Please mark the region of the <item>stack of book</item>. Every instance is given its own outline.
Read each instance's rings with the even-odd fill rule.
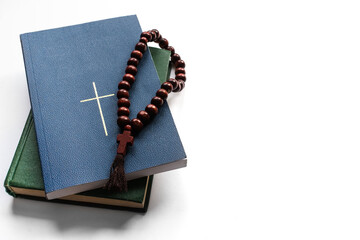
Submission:
[[[146,211],[148,207],[154,174],[187,166],[186,156],[169,108],[166,102],[152,123],[147,126],[136,138],[133,147],[128,151],[125,162],[125,171],[128,182],[128,191],[119,193],[106,191],[102,188],[109,177],[111,165],[117,150],[116,136],[119,132],[116,122],[117,118],[117,84],[122,78],[130,54],[138,40],[142,31],[136,16],[133,15],[25,34],[20,35],[32,109],[29,115],[4,184],[7,192],[14,197],[18,196],[54,202],[60,202],[137,211]],[[130,91],[131,111],[130,118],[136,117],[136,113],[144,109],[162,83],[169,77],[169,67],[170,51],[149,47],[144,54],[136,75],[136,80]]]

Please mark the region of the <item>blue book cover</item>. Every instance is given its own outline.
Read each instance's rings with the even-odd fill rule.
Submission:
[[[59,28],[29,33],[20,35],[31,103],[36,130],[46,195],[49,200],[104,186],[109,176],[110,168],[115,156],[117,147],[116,137],[119,132],[117,124],[117,86],[125,72],[127,61],[142,31],[136,16],[132,15]],[[125,171],[128,180],[186,166],[186,155],[167,103],[165,103],[154,120],[135,138],[134,145],[128,152],[125,162]],[[147,49],[139,66],[135,82],[130,91],[130,118],[134,118],[139,111],[144,109],[159,88],[160,81],[149,50]]]

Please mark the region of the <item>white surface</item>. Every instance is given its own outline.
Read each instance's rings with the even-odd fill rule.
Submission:
[[[275,239],[360,239],[360,70],[360,7],[358,1],[205,1],[97,1],[63,1],[0,1],[0,105],[2,114],[0,120],[1,137],[0,141],[1,161],[0,180],[4,179],[16,147],[30,107],[19,38],[20,33],[58,27],[137,13],[144,30],[157,27],[186,61],[188,81],[184,92],[170,96],[169,102],[189,159],[188,168],[155,176],[149,211],[144,215],[135,213],[41,202],[13,198],[0,191],[0,217],[1,239]]]

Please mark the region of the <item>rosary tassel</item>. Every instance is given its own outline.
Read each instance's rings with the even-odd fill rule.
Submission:
[[[115,158],[114,162],[112,164],[110,171],[110,177],[108,181],[105,186],[106,189],[112,191],[118,191],[120,192],[127,191],[127,184],[125,176],[124,165],[124,155],[118,153]]]

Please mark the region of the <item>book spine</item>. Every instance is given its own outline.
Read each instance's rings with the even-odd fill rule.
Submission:
[[[17,147],[10,167],[4,182],[4,186],[6,190],[7,193],[15,197],[17,197],[11,188],[11,182],[19,162],[20,157],[22,154],[26,140],[27,139],[31,129],[31,125],[33,121],[32,114],[31,110],[30,112],[27,119]]]
[[[44,180],[45,192],[49,192],[53,191],[53,182],[50,165],[50,160],[48,154],[47,147],[47,143],[45,133],[45,129],[43,125],[41,107],[37,90],[36,73],[35,75],[32,59],[30,41],[29,39],[30,35],[28,34],[21,34],[20,36],[23,55],[26,74],[28,86],[29,93],[32,109],[33,117],[38,124],[35,124],[35,128],[37,137],[39,151],[43,176]]]

